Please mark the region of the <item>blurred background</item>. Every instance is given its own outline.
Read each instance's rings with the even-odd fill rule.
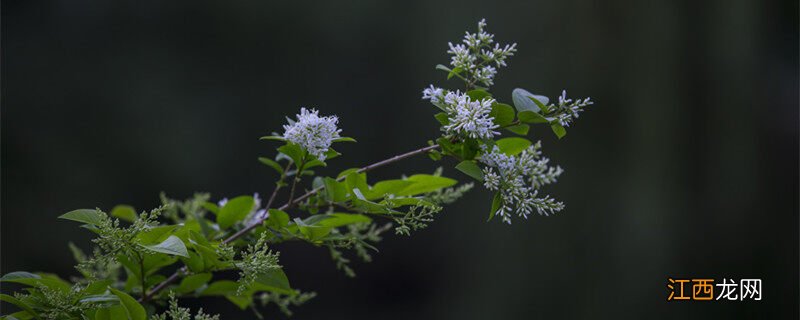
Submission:
[[[336,318],[346,319],[683,318],[796,318],[798,310],[798,1],[783,1],[375,1],[6,1],[2,2],[2,273],[21,270],[75,274],[67,241],[88,247],[90,233],[56,217],[68,210],[129,204],[142,211],[159,205],[159,191],[180,199],[202,190],[217,198],[271,191],[273,172],[255,159],[273,153],[275,145],[257,138],[276,130],[303,105],[340,116],[343,133],[360,142],[336,147],[345,154],[322,173],[331,174],[419,147],[438,134],[433,107],[419,98],[428,84],[456,88],[434,65],[448,62],[447,41],[457,41],[483,17],[500,43],[517,41],[519,52],[499,74],[492,92],[506,102],[516,86],[554,98],[565,88],[572,98],[591,96],[596,102],[559,142],[547,128],[535,128],[531,136],[542,141],[545,153],[567,171],[558,184],[544,190],[568,204],[565,212],[504,225],[498,220],[485,222],[492,195],[480,188],[442,213],[434,224],[411,237],[388,235],[371,264],[354,264],[358,277],[351,280],[336,270],[326,249],[299,245],[280,245],[282,261],[294,287],[319,293],[318,297],[296,311],[295,319]],[[738,302],[667,302],[667,278],[763,278],[763,300]],[[433,171],[439,164],[423,156],[375,171],[372,177],[391,178],[412,171]],[[193,300],[190,305],[239,319],[252,317],[224,300]],[[447,173],[468,181],[447,163]],[[272,307],[265,311],[273,318],[282,316]]]

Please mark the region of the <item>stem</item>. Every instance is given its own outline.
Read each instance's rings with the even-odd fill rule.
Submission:
[[[286,176],[286,174],[292,165],[292,164],[291,160],[284,169],[279,180],[265,207],[266,208],[270,208],[272,205],[278,193],[278,192],[282,187],[282,183]]]
[[[357,173],[363,173],[401,160],[436,149],[439,145],[435,144],[408,152],[368,165],[357,170]],[[165,288],[169,284],[177,280],[182,274],[187,272],[188,268],[184,266],[160,283],[149,292],[143,295],[139,301],[142,302],[146,301],[154,295]],[[264,219],[263,217],[250,226],[244,228],[222,241],[223,245],[234,241],[248,233],[263,223]],[[277,210],[286,210],[293,205],[303,201],[321,191],[324,187],[322,186],[311,190],[296,199],[289,201]],[[342,181],[345,177],[341,177],[336,181]],[[274,197],[274,193],[270,200],[270,205]],[[269,209],[269,205],[266,207]]]
[[[143,300],[147,293],[147,291],[144,266],[144,259],[142,255],[139,252],[135,251],[137,257],[139,261],[140,273],[140,281],[142,293],[142,298]]]

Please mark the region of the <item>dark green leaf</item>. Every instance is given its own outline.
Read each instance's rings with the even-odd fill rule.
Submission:
[[[299,218],[295,218],[294,221],[298,228],[301,233],[310,241],[316,241],[321,239],[328,235],[332,229],[332,227],[321,226],[309,225],[304,222]]]
[[[406,180],[414,183],[396,193],[397,196],[408,196],[432,192],[437,190],[455,185],[457,181],[449,178],[424,174],[419,174],[408,177]]]
[[[280,229],[287,226],[290,219],[288,214],[283,211],[275,209],[269,209],[269,215],[266,221],[267,225],[275,228]]]
[[[346,187],[344,183],[336,181],[335,179],[329,177],[325,177],[324,182],[326,195],[328,200],[335,202],[341,202],[345,200],[348,192]]]
[[[305,155],[305,151],[301,147],[296,144],[290,143],[286,143],[288,144],[282,146],[278,148],[278,151],[283,154],[290,158],[294,163],[299,164],[303,162]]]
[[[500,151],[508,155],[516,155],[520,153],[524,150],[528,148],[532,143],[528,140],[524,138],[518,137],[510,137],[497,140],[496,143]]]
[[[99,210],[93,209],[80,209],[71,211],[60,216],[58,218],[80,222],[92,225],[98,225],[102,223],[104,216]]]
[[[261,139],[259,140],[271,140],[282,141],[286,141],[286,139],[284,137],[280,136],[263,136],[259,138]]]
[[[282,269],[278,268],[274,269],[271,269],[264,274],[259,276],[251,288],[256,291],[269,291],[289,295],[294,295],[295,291],[290,286],[288,278]]]
[[[265,157],[259,157],[258,159],[261,163],[270,167],[277,171],[280,174],[282,174],[284,169],[283,168],[280,164],[273,160]]]
[[[135,210],[132,206],[126,205],[116,205],[111,211],[110,215],[125,221],[132,222],[136,220],[138,216]]]
[[[109,287],[109,290],[120,299],[121,304],[125,310],[128,318],[128,320],[147,320],[147,314],[143,306],[140,304],[132,297],[126,293],[116,289]]]
[[[553,132],[554,132],[559,139],[563,138],[566,134],[567,133],[565,128],[561,125],[558,123],[554,123],[550,125]]]
[[[449,124],[449,118],[447,114],[443,112],[441,112],[434,115],[434,116],[438,122],[442,125],[446,125]]]
[[[485,98],[491,98],[491,94],[488,92],[484,90],[477,89],[475,90],[471,90],[466,93],[470,98],[472,101],[476,101],[481,100]]]
[[[496,192],[494,196],[491,207],[489,217],[487,221],[490,221],[495,215],[497,211],[498,211],[502,204],[502,198],[500,192]]]
[[[152,245],[141,245],[144,247],[152,251],[171,255],[175,255],[184,257],[189,258],[189,256],[185,245],[181,239],[176,236],[172,235],[162,242],[158,244]]]
[[[372,221],[369,217],[359,214],[337,213],[330,213],[332,214],[315,215],[304,221],[304,223],[315,226],[324,227],[330,227],[335,228],[351,224],[362,223],[368,223]]]
[[[459,163],[455,168],[473,178],[477,180],[482,182],[484,180],[483,173],[480,167],[476,163],[475,161],[470,160],[466,160]]]
[[[207,283],[212,279],[212,273],[200,273],[198,274],[193,274],[186,277],[181,281],[177,289],[176,288],[177,293],[183,294],[192,292],[198,289]]]
[[[0,294],[0,301],[4,301],[14,305],[27,312],[31,315],[39,319],[39,315],[25,302],[14,297],[6,294]]]
[[[339,137],[339,138],[332,139],[334,143],[339,142],[357,142],[354,138],[348,137]]]
[[[518,115],[519,120],[526,123],[548,123],[549,121],[544,117],[538,113],[531,111],[521,111]]]
[[[221,229],[226,229],[247,217],[247,216],[252,210],[255,204],[252,196],[240,196],[227,201],[226,203],[219,211],[216,220]]]
[[[398,180],[389,180],[381,181],[372,186],[370,190],[364,193],[365,198],[368,200],[373,200],[378,199],[383,197],[387,194],[396,194],[410,185],[414,184],[414,182],[406,180]]]
[[[176,225],[164,225],[162,226],[154,227],[137,235],[137,239],[141,244],[148,245],[161,242],[167,238],[178,226]]]
[[[525,136],[529,133],[530,126],[526,124],[519,124],[517,125],[511,126],[504,128],[507,130],[519,135]]]
[[[494,118],[494,123],[500,126],[506,126],[512,123],[515,115],[514,108],[509,105],[501,103],[492,103],[492,109],[489,116]]]

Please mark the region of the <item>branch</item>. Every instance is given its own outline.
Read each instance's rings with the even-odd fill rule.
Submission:
[[[439,145],[436,144],[421,148],[408,152],[368,165],[357,170],[357,173],[363,173],[401,160],[436,149]],[[162,290],[168,285],[175,281],[183,274],[187,273],[188,269],[184,266],[157,285],[149,292],[143,295],[138,301],[142,302],[146,301]],[[233,242],[251,231],[263,223],[266,218],[261,218],[255,223],[240,230],[221,242],[225,244]],[[278,209],[284,211],[288,209],[292,206],[303,201],[316,194],[324,188],[322,186],[311,190],[296,199],[289,201]],[[340,177],[336,181],[342,181],[346,177]],[[276,187],[276,192],[279,187]],[[268,204],[267,209],[270,209]]]

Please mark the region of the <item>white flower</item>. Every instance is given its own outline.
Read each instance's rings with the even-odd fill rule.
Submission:
[[[499,191],[502,202],[502,206],[495,214],[501,217],[503,221],[510,224],[512,212],[526,219],[534,210],[541,215],[548,215],[562,210],[565,205],[548,196],[538,197],[538,190],[541,186],[556,182],[557,178],[564,172],[560,167],[552,167],[548,166],[549,159],[542,157],[540,150],[541,144],[538,142],[516,156],[510,156],[502,153],[496,145],[489,153],[484,146],[484,154],[480,156],[480,161],[487,166],[483,169],[484,185],[488,190]]]
[[[567,128],[575,119],[579,118],[580,112],[583,112],[585,107],[593,104],[593,101],[589,98],[573,100],[566,97],[566,91],[562,90],[562,95],[558,97],[558,105],[552,104],[548,107],[555,115],[561,125]]]
[[[507,65],[506,61],[508,57],[513,56],[516,51],[516,43],[502,46],[498,42],[492,47],[494,40],[494,35],[485,31],[486,23],[485,19],[481,19],[478,24],[478,32],[474,33],[466,32],[461,44],[448,43],[449,50],[446,52],[452,55],[450,65],[464,77],[466,82],[471,86],[479,83],[487,87],[493,85],[493,80],[497,72],[495,68],[489,65],[494,64],[498,67],[503,67]]]
[[[325,160],[325,154],[328,150],[334,139],[339,138],[339,133],[341,130],[337,128],[338,118],[335,116],[330,116],[320,117],[317,110],[309,110],[305,108],[301,108],[300,114],[297,115],[297,121],[283,126],[285,131],[283,137],[288,141],[298,145],[320,160]]]
[[[489,139],[500,133],[495,131],[499,126],[494,123],[494,118],[489,116],[494,99],[485,98],[484,100],[473,101],[468,95],[457,92],[449,92],[444,96],[444,101],[447,106],[446,110],[448,114],[449,124],[443,126],[443,130],[448,134],[460,135],[478,139]]]
[[[443,98],[443,89],[434,87],[433,85],[430,85],[430,87],[423,90],[423,94],[422,99],[426,100],[430,100],[433,103],[441,102]]]

